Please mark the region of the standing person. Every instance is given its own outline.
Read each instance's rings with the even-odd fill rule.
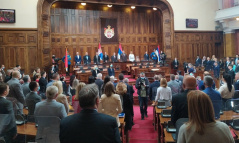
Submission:
[[[99,99],[97,86],[94,84],[90,84],[85,86],[80,90],[79,95],[79,104],[82,109],[81,112],[67,117],[62,120],[61,119],[60,130],[60,139],[61,143],[76,143],[80,142],[85,143],[97,143],[95,142],[104,143],[121,143],[119,131],[117,123],[115,118],[108,115],[102,114],[97,112],[97,110],[99,103]],[[91,136],[94,135],[94,137]]]
[[[101,87],[102,94],[106,94],[104,93],[106,86],[106,85],[109,81],[110,83],[110,76],[106,75],[108,76],[105,76],[103,85]],[[112,82],[112,84],[113,84],[113,83]]]
[[[96,78],[95,83],[98,87],[99,93],[100,98],[102,94],[102,87],[104,83],[104,81],[102,79],[102,74],[100,73],[98,73]]]
[[[115,72],[112,64],[110,64],[110,67],[108,69],[108,75],[111,76],[115,76]]]
[[[5,67],[6,66],[2,65],[1,64],[0,73],[2,73],[3,81],[5,80],[6,75],[5,70],[4,72]]]
[[[9,123],[5,126],[1,126],[1,137],[3,137],[6,143],[10,143],[14,142],[14,137],[16,137],[17,133],[17,129],[15,119],[14,113],[13,106],[12,102],[6,99],[6,95],[7,96],[9,92],[9,88],[8,84],[4,83],[0,83],[0,114],[4,114],[8,117],[3,121],[2,119],[2,122],[6,122]]]
[[[101,73],[100,72],[100,70],[99,70],[97,65],[95,65],[94,68],[94,70],[92,70],[92,76],[96,78],[97,74]]]
[[[198,67],[202,65],[202,61],[199,56],[198,54],[197,57],[195,61],[195,66]]]
[[[160,59],[162,60],[163,66],[165,64],[166,56],[166,55],[162,50],[160,54]]]
[[[41,74],[41,77],[39,81],[40,91],[39,89],[41,95],[43,93],[45,97],[46,88],[48,81],[47,83],[46,77],[46,73],[44,70]]]
[[[155,104],[154,102],[153,106],[158,104],[156,103],[159,101],[164,101],[166,106],[171,106],[172,94],[171,88],[169,87],[167,87],[167,80],[164,78],[162,78],[160,82],[160,87],[158,87],[157,92],[155,99]]]
[[[218,79],[220,74],[220,67],[217,62],[214,62],[213,70],[214,72],[214,77]]]
[[[99,52],[96,52],[96,56],[95,54],[93,61],[94,59],[94,64],[100,64],[100,57],[98,53]]]
[[[145,61],[149,61],[149,56],[147,52],[147,50],[144,55],[144,59]]]
[[[140,73],[140,79],[139,77],[136,81],[136,88],[138,89],[137,92],[139,99],[140,104],[141,120],[144,120],[144,117],[148,117],[147,113],[148,99],[149,94],[148,92],[149,82],[147,78],[146,78],[144,73],[142,73],[144,72]]]
[[[180,93],[180,88],[181,90],[180,86],[180,82],[179,84],[176,80],[175,82],[175,75],[171,74],[170,76],[170,80],[167,84],[169,85],[167,86],[171,88],[172,95],[174,95]]]
[[[207,57],[206,66],[205,67],[205,71],[210,71],[212,68],[212,60],[211,62],[210,57]]]
[[[105,55],[103,57],[103,62],[105,63],[109,62],[109,55],[108,57],[107,52],[105,52]]]
[[[203,56],[201,65],[203,66],[201,67],[205,67],[207,62],[206,57],[207,56]]]
[[[11,78],[12,69],[8,69],[7,72],[4,82],[7,83]]]
[[[19,110],[23,115],[23,106],[25,103],[25,97],[23,93],[23,91],[21,87],[21,85],[19,81],[20,77],[20,72],[18,71],[14,71],[12,74],[12,79],[7,82],[9,86],[10,90],[8,96],[8,97],[12,97],[16,99],[17,101],[17,105],[19,109]]]
[[[154,78],[154,82],[149,85],[149,99],[152,101],[154,101],[157,93],[157,89],[160,85],[160,76],[159,75],[155,75]]]
[[[117,57],[114,51],[113,56],[111,56],[111,62],[114,62],[112,63],[117,62]]]
[[[54,74],[58,72],[57,66],[53,64],[50,69],[48,73],[48,81],[52,80],[53,73]]]
[[[155,62],[153,63],[156,63],[158,62],[158,58],[156,54],[156,50],[154,49],[152,53],[150,55],[151,59]]]
[[[21,85],[21,87],[23,91],[24,96],[26,97],[26,96],[30,91],[29,84],[31,81],[31,79],[29,75],[25,75],[23,78],[24,83]]]
[[[228,66],[228,70],[227,73],[231,76],[232,84],[234,81],[235,77],[235,73],[232,68],[232,65],[230,65]]]
[[[187,96],[188,102],[188,111],[189,121],[181,126],[179,130],[178,138],[177,143],[229,143],[233,143],[235,142],[231,134],[229,127],[224,123],[219,121],[215,121],[213,108],[212,103],[208,95],[202,92],[197,90],[198,91],[191,91]]]
[[[228,68],[228,67],[231,63],[230,58],[228,57],[226,57],[225,68],[226,73],[229,69]]]
[[[80,65],[81,63],[81,55],[80,57],[79,52],[76,52],[75,61],[75,65]]]
[[[84,57],[83,58],[84,64],[86,65],[91,64],[91,58],[88,54],[88,52],[86,52]]]
[[[177,71],[179,64],[179,62],[175,56],[175,58],[173,62],[172,61],[173,69],[176,69]]]
[[[135,61],[135,57],[132,51],[131,51],[129,55],[129,61],[134,62]]]
[[[127,60],[127,54],[126,56],[125,51],[122,51],[122,55],[121,53],[120,58],[121,62],[126,62]]]
[[[69,71],[70,73],[71,61],[71,56],[70,56],[68,51],[67,52],[68,67],[68,71],[65,73],[69,76],[70,76]],[[62,60],[65,64],[65,55],[62,59]]]
[[[34,69],[33,76],[33,81],[36,81],[37,77],[36,76],[37,72],[39,75],[41,72],[40,68],[38,66],[36,69],[36,73]]]

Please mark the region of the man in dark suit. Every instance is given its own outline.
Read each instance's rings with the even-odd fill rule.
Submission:
[[[226,73],[229,69],[228,68],[228,67],[231,63],[230,58],[228,57],[226,57],[225,68]]]
[[[210,57],[207,57],[206,66],[205,67],[205,71],[210,71],[211,70],[213,65],[212,64],[212,60],[211,62]]]
[[[4,119],[1,115],[0,120],[2,125],[4,125],[4,123],[8,123],[4,126],[1,126],[1,137],[3,137],[6,143],[11,143],[13,142],[13,138],[17,135],[17,130],[15,120],[14,112],[12,102],[7,100],[6,97],[7,96],[9,92],[9,88],[8,84],[4,83],[0,83],[0,114],[5,114]]]
[[[122,55],[121,53],[120,58],[121,62],[126,62],[127,60],[127,54],[126,56],[125,51],[122,51]]]
[[[178,69],[179,63],[179,62],[175,56],[174,62],[173,60],[172,64],[174,69]]]
[[[115,76],[115,73],[112,63],[108,69],[108,75],[111,76]]]
[[[96,54],[94,57],[94,64],[99,64],[100,62],[100,57],[97,51]]]
[[[81,55],[80,57],[79,52],[77,52],[75,58],[75,63],[76,65],[80,65],[81,63]]]
[[[16,98],[17,102],[18,103],[16,103],[18,107],[20,112],[23,113],[23,106],[25,103],[25,97],[23,93],[23,91],[21,87],[20,80],[19,82],[20,76],[20,72],[18,71],[14,71],[12,74],[12,79],[7,82],[9,85],[10,90],[8,96],[9,97],[11,97]]]
[[[235,65],[238,65],[238,61],[239,59],[238,55],[236,55],[235,60]]]
[[[49,71],[48,76],[48,78],[49,82],[52,78],[53,74],[54,74],[58,72],[57,66],[53,64],[52,65]]]
[[[155,97],[157,93],[157,89],[160,85],[160,79],[159,75],[155,75],[154,78],[154,82],[149,85],[149,99],[152,101],[156,100],[155,99]]]
[[[147,52],[147,50],[144,55],[144,60],[147,61],[149,60],[149,56]]]
[[[26,96],[30,91],[29,84],[31,81],[31,77],[30,79],[29,75],[25,75],[23,78],[24,83],[21,85],[23,92],[23,93],[26,98]]]
[[[236,73],[235,77],[235,81],[234,86],[235,90],[239,90],[239,73]]]
[[[37,94],[37,91],[39,91],[39,84],[37,82],[33,81],[34,82],[30,82],[29,87],[31,91],[31,92],[26,95],[26,104],[28,108],[28,115],[32,115],[30,116],[34,115],[34,112],[36,103],[41,102],[42,98]]]
[[[183,82],[183,86],[184,92],[183,92],[172,97],[172,107],[171,116],[171,120],[175,126],[177,120],[180,118],[188,118],[188,108],[187,99],[187,95],[190,90],[195,90],[197,85],[196,83],[196,79],[192,76],[188,76],[190,75],[186,76],[185,75]]]
[[[4,82],[6,83],[11,79],[11,75],[12,71],[11,69],[8,69],[6,75]]]
[[[115,53],[114,53],[112,57],[111,55],[111,62],[117,62],[117,57]]]
[[[109,55],[108,57],[107,52],[105,52],[105,55],[103,57],[103,62],[105,63],[109,62]]]
[[[99,71],[98,66],[94,66],[94,70],[92,70],[92,76],[96,78],[97,74],[100,73],[100,69]]]
[[[119,131],[117,123],[115,118],[108,115],[99,113],[97,112],[97,108],[99,104],[99,98],[98,94],[99,92],[96,85],[94,84],[89,84],[82,88],[79,94],[79,103],[82,109],[80,113],[69,116],[61,120],[60,129],[60,142],[63,143],[97,143],[95,142],[102,143],[121,143]]]
[[[46,88],[48,81],[47,83],[46,77],[46,73],[44,70],[41,74],[41,77],[39,81],[40,90],[38,91],[41,93],[45,93],[46,92]]]
[[[102,87],[104,83],[104,81],[102,79],[102,74],[100,73],[98,73],[96,78],[95,83],[98,87],[99,93],[100,98],[102,94]]]
[[[84,63],[85,65],[90,64],[91,64],[91,59],[89,55],[88,56],[88,52],[87,51],[84,57],[83,56]]]
[[[231,76],[232,84],[234,81],[235,77],[235,73],[232,68],[232,65],[230,65],[228,66],[228,70],[227,73]]]
[[[196,67],[201,66],[202,62],[202,61],[198,55],[195,61],[195,65]]]

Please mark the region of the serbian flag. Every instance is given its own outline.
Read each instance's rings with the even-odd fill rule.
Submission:
[[[98,55],[99,55],[101,60],[103,60],[103,55],[100,43],[99,42],[98,51]]]
[[[66,47],[65,58],[65,64],[66,72],[68,72],[68,58],[67,53],[67,49]]]
[[[159,44],[156,50],[156,54],[158,58],[158,63],[160,60],[160,47]]]
[[[118,59],[120,59],[120,55],[121,55],[123,50],[122,49],[120,42],[119,44],[118,57]]]

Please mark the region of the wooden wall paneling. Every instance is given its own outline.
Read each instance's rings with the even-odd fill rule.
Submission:
[[[5,60],[6,58],[6,56],[5,53],[6,55],[5,51],[5,47],[1,47],[0,45],[0,66],[2,64],[6,64]],[[6,67],[8,66],[6,65],[5,65]]]

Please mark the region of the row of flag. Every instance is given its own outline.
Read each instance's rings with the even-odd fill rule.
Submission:
[[[100,42],[98,48],[98,53],[100,57],[101,60],[103,60],[103,55],[101,47],[101,46]],[[67,51],[68,51],[66,47],[65,58],[65,66],[67,72],[68,70],[68,64]],[[123,53],[122,50],[123,52],[121,44],[119,42],[119,48],[117,58],[120,59],[120,55]],[[159,44],[156,50],[156,53],[154,53],[158,56],[157,57],[161,56],[160,55],[160,47]],[[158,58],[158,60],[159,62],[160,60],[160,58]]]

